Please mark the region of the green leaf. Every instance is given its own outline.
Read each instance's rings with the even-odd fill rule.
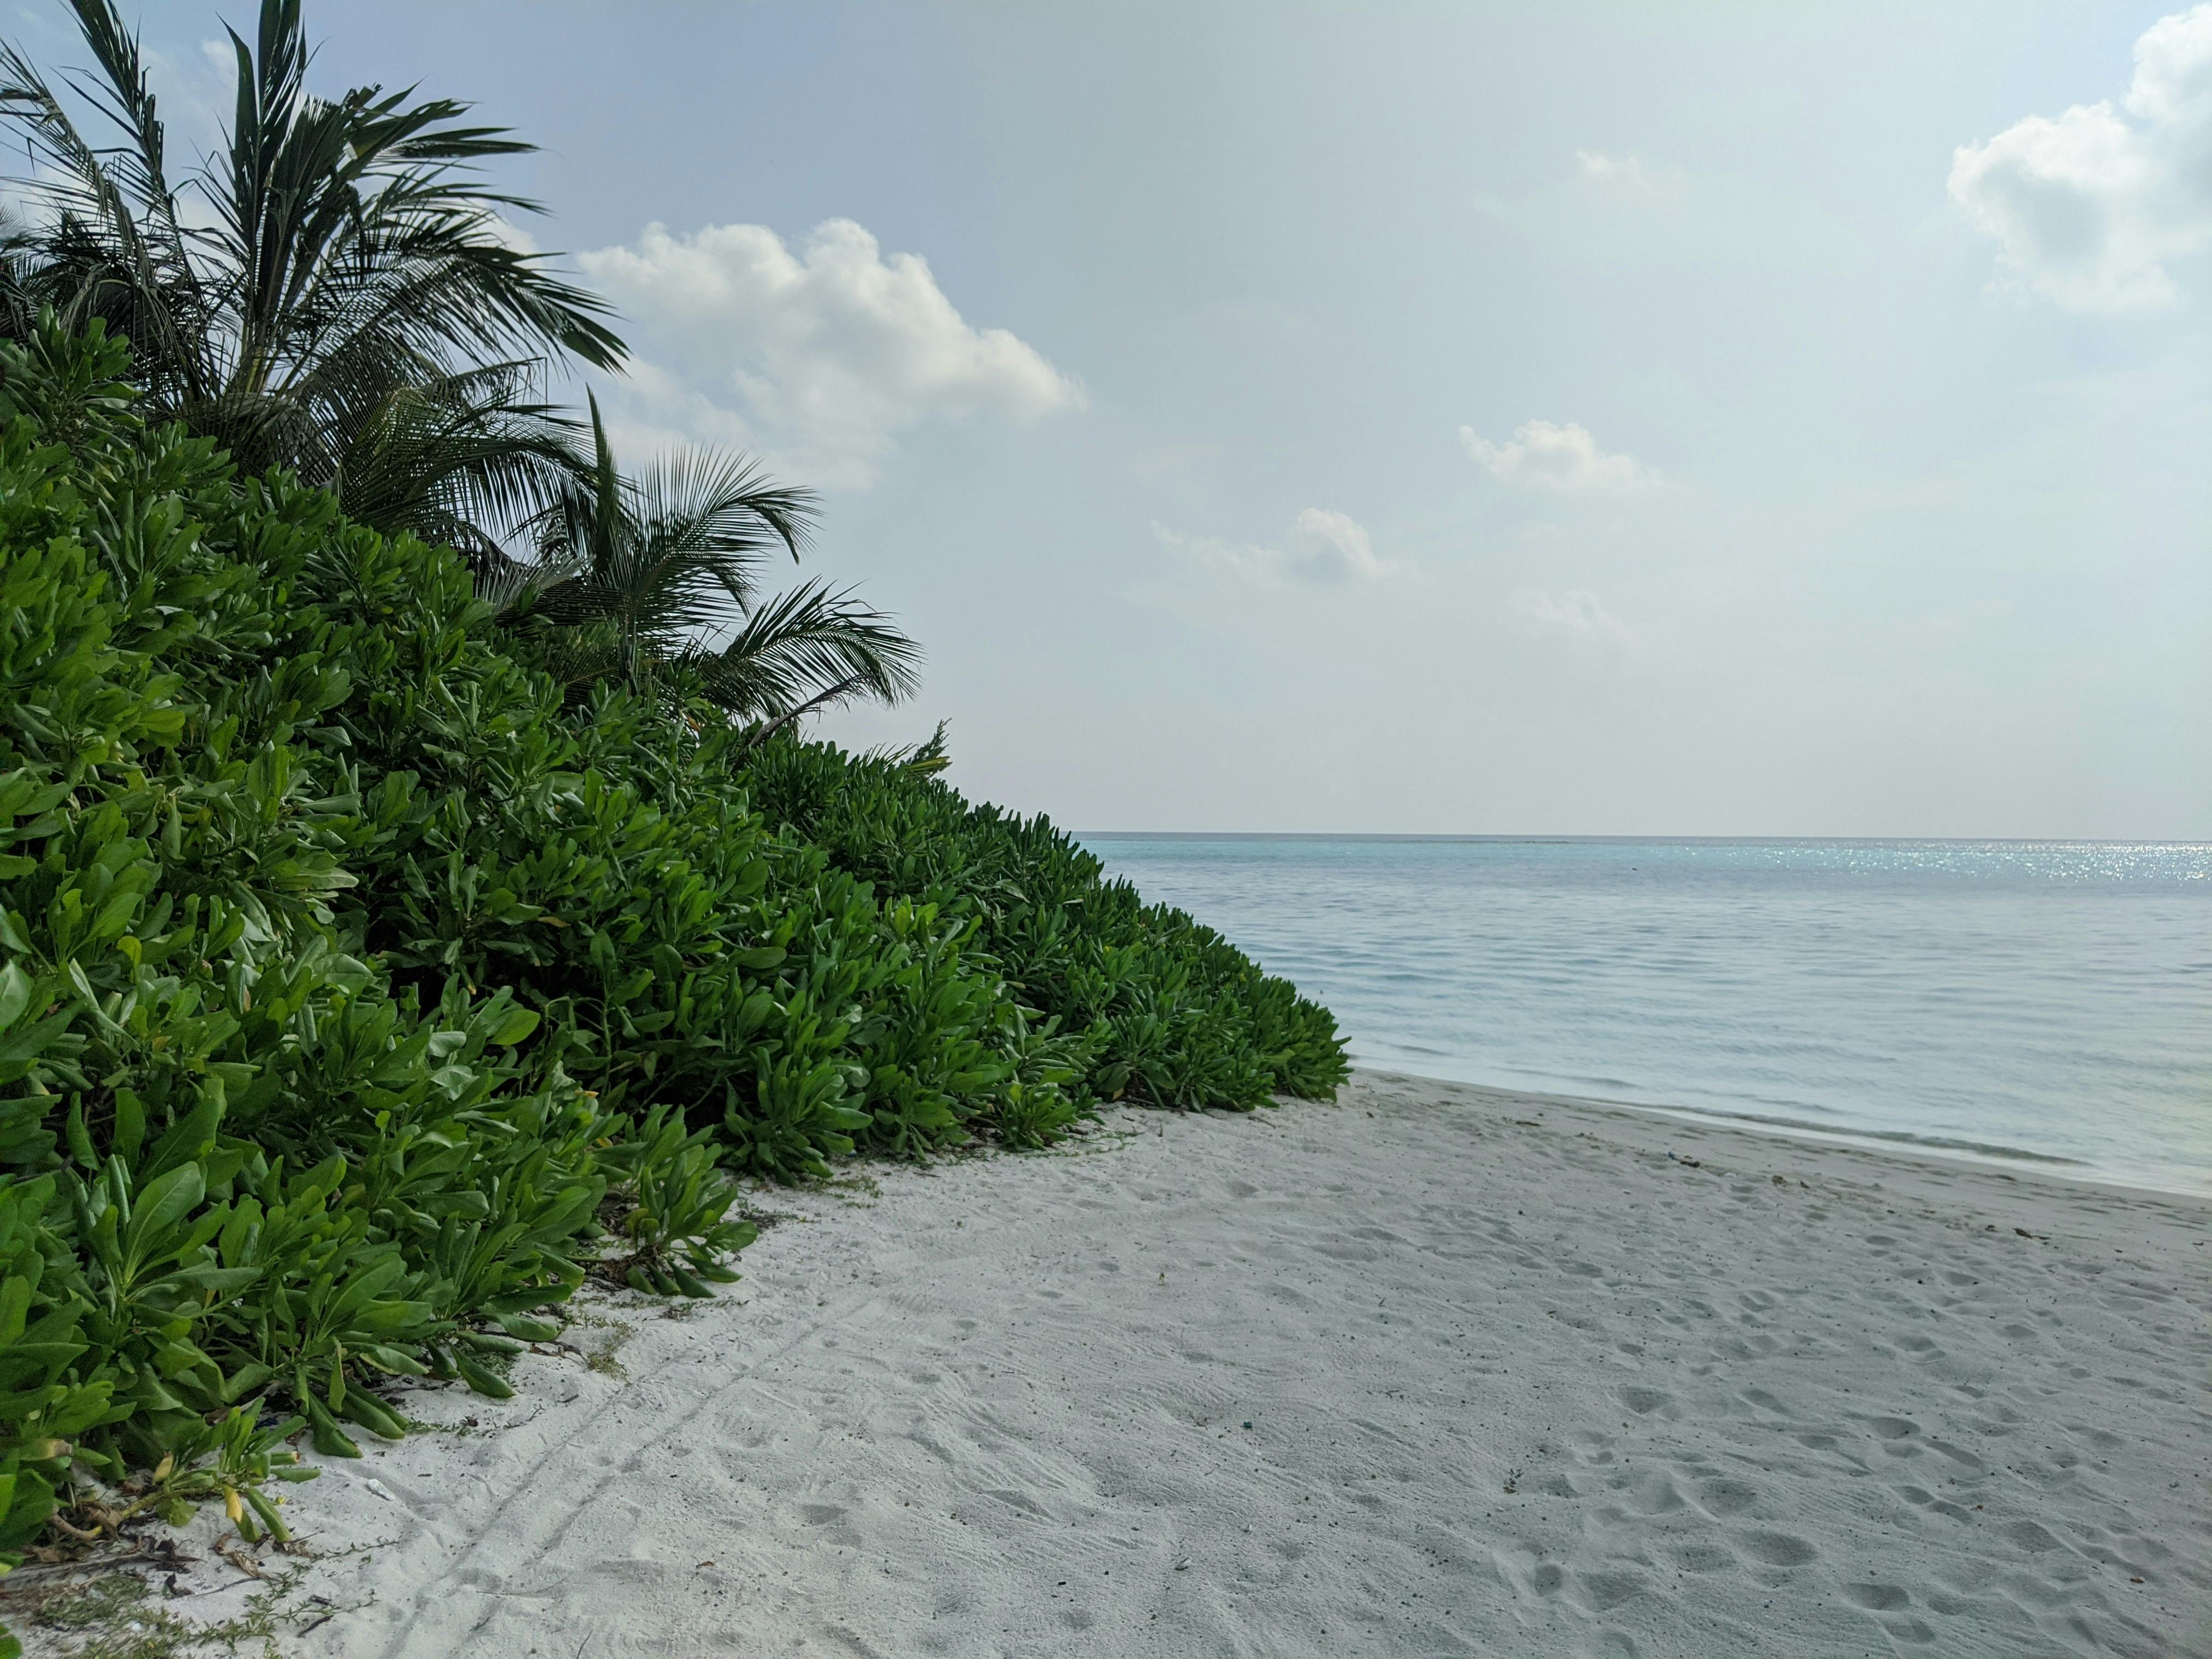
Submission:
[[[311,1427],[310,1441],[314,1449],[324,1455],[359,1459],[362,1455],[360,1447],[343,1432],[329,1409],[319,1401],[310,1397],[304,1404]]]
[[[0,1030],[15,1024],[30,1005],[33,991],[33,981],[18,964],[11,961],[0,969]]]
[[[204,1198],[204,1175],[198,1164],[186,1164],[157,1177],[139,1188],[134,1199],[131,1218],[123,1237],[125,1257],[134,1261],[143,1261]]]
[[[143,1145],[145,1130],[145,1121],[142,1104],[135,1092],[127,1089],[118,1089],[114,1095],[114,1120],[112,1141],[113,1150],[129,1164],[135,1161]]]
[[[472,1391],[487,1397],[503,1400],[513,1397],[514,1391],[508,1383],[463,1352],[457,1350],[453,1353],[453,1359],[461,1378]]]

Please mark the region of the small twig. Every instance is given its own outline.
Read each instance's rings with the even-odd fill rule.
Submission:
[[[7,1575],[7,1583],[19,1584],[33,1578],[114,1568],[139,1564],[159,1565],[166,1569],[194,1564],[198,1559],[159,1550],[142,1548],[123,1554],[106,1557],[85,1557],[72,1560],[40,1563],[18,1567]]]
[[[267,1577],[254,1562],[238,1554],[226,1538],[217,1542],[214,1547],[216,1553],[239,1570],[256,1580],[266,1581]]]

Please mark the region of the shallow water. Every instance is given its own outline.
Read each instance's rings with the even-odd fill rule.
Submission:
[[[1565,839],[1224,837],[1084,835],[1084,843],[1150,898],[1187,908],[1334,1009],[1361,1061],[1434,1077],[1571,1093],[1914,1143],[2183,1191],[2212,1192],[2212,846],[2170,844]]]

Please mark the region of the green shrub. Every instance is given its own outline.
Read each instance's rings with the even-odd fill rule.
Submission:
[[[659,1292],[703,1294],[753,1232],[731,1216],[737,1176],[817,1176],[856,1150],[915,1157],[980,1139],[1046,1146],[1104,1098],[1250,1109],[1278,1092],[1329,1094],[1346,1073],[1333,1021],[1187,916],[1144,903],[1050,825],[969,805],[915,769],[782,738],[753,751],[679,681],[651,700],[604,688],[577,707],[500,631],[453,555],[347,524],[327,495],[280,476],[241,479],[210,446],[137,420],[119,347],[47,327],[27,347],[0,346],[0,1567],[68,1514],[80,1532],[219,1495],[243,1525],[281,1526],[262,1482],[298,1475],[281,1443],[302,1429],[326,1455],[404,1431],[379,1382],[427,1375],[507,1393],[487,1359],[557,1330],[549,1316],[596,1269]]]
[[[790,835],[823,848],[837,867],[890,892],[968,919],[980,948],[1001,969],[1022,1002],[1076,1036],[1090,1086],[1105,1099],[1124,1097],[1180,1108],[1253,1109],[1277,1094],[1330,1097],[1349,1073],[1333,1016],[1281,980],[1270,977],[1217,933],[1176,909],[1146,904],[1128,882],[1105,879],[1101,863],[1042,817],[1018,818],[993,805],[973,806],[926,770],[885,759],[854,758],[827,744],[771,744],[747,770],[756,804]]]
[[[315,599],[333,570],[396,558],[466,600],[450,557],[391,546],[337,520],[327,498],[276,480],[239,482],[213,450],[134,421],[116,347],[46,333],[0,362],[0,1561],[29,1544],[65,1500],[97,1528],[206,1495],[206,1467],[228,1471],[234,1510],[274,1516],[258,1488],[285,1432],[258,1425],[264,1401],[300,1413],[325,1451],[352,1450],[347,1425],[393,1436],[400,1425],[368,1384],[391,1373],[471,1376],[483,1326],[564,1300],[582,1280],[611,1187],[631,1193],[663,1175],[628,1124],[530,1043],[543,1017],[503,989],[394,981],[338,901],[374,869],[383,830],[362,802],[364,767],[349,726],[366,666],[425,624],[420,605],[385,617]]]

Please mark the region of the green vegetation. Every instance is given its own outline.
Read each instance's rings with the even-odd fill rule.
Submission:
[[[294,1444],[340,1457],[410,1425],[380,1388],[431,1377],[505,1398],[512,1355],[562,1330],[559,1310],[589,1276],[670,1297],[707,1297],[754,1231],[732,1212],[739,1179],[831,1180],[834,1159],[1051,1145],[1106,1100],[1250,1110],[1279,1093],[1328,1096],[1347,1071],[1332,1018],[1184,915],[1146,903],[1049,823],[969,805],[942,782],[943,732],[911,752],[857,757],[798,737],[799,718],[844,700],[910,696],[920,653],[885,617],[817,580],[772,596],[760,579],[803,544],[814,502],[732,459],[678,457],[625,477],[603,434],[526,396],[562,358],[618,362],[600,304],[507,246],[470,167],[524,147],[452,105],[364,88],[332,103],[308,95],[298,0],[264,0],[256,45],[240,42],[234,130],[180,208],[137,47],[107,0],[74,0],[94,67],[82,90],[123,132],[95,148],[24,58],[0,46],[0,110],[29,146],[34,216],[0,234],[0,1564],[218,1501],[247,1538],[288,1538],[275,1486],[306,1477]],[[589,1362],[618,1376],[619,1323]]]
[[[80,1639],[79,1659],[185,1659],[185,1656],[216,1651],[227,1655],[256,1653],[274,1659],[279,1650],[274,1638],[283,1630],[309,1626],[330,1616],[301,1593],[307,1566],[299,1565],[266,1575],[264,1587],[250,1595],[239,1614],[211,1624],[179,1618],[153,1600],[147,1583],[132,1572],[115,1571],[42,1587],[28,1597],[28,1621],[51,1631],[68,1632]]]
[[[505,629],[455,554],[348,523],[330,495],[277,474],[241,479],[212,443],[139,420],[118,344],[48,326],[28,345],[0,349],[0,1548],[20,1552],[52,1522],[88,1534],[220,1496],[247,1529],[282,1529],[264,1482],[295,1474],[284,1441],[302,1430],[325,1455],[405,1431],[379,1381],[431,1375],[504,1395],[497,1365],[594,1271],[659,1291],[703,1295],[752,1230],[730,1219],[735,1174],[805,1179],[858,1151],[915,1157],[968,1143],[1045,1146],[1106,1097],[1249,1109],[1278,1092],[1328,1094],[1346,1071],[1332,1020],[1184,915],[1144,903],[1048,823],[970,806],[931,775],[934,754],[861,759],[732,720],[679,660],[645,693],[604,681],[577,695],[529,662],[532,637]]]
[[[249,475],[276,466],[331,491],[353,521],[461,550],[489,597],[538,634],[533,659],[575,690],[607,678],[641,690],[665,659],[684,665],[689,685],[769,733],[809,712],[860,697],[896,702],[915,690],[920,649],[880,613],[817,580],[779,595],[761,590],[764,555],[799,550],[814,509],[810,492],[772,485],[743,459],[695,451],[658,459],[635,477],[618,474],[593,405],[589,431],[538,396],[563,367],[618,368],[625,354],[602,301],[554,275],[547,255],[519,252],[501,216],[543,210],[480,182],[483,164],[533,149],[503,129],[471,124],[468,105],[365,87],[327,100],[306,90],[309,52],[299,0],[264,0],[253,44],[232,34],[238,94],[224,149],[177,178],[139,45],[110,0],[70,0],[89,64],[62,80],[106,131],[86,131],[46,76],[17,50],[0,44],[0,114],[21,139],[30,170],[10,182],[31,214],[0,228],[0,338],[27,343],[45,310],[75,333],[97,322],[128,345],[148,414],[219,443]]]
[[[477,173],[486,161],[532,150],[502,129],[471,124],[467,105],[368,87],[326,100],[305,88],[310,57],[298,0],[264,0],[252,45],[231,33],[238,92],[223,150],[179,175],[137,41],[109,0],[70,0],[88,62],[58,79],[100,121],[87,132],[46,75],[14,47],[0,46],[0,112],[14,128],[30,166],[15,183],[32,211],[0,241],[0,331],[24,340],[46,307],[76,332],[97,320],[129,345],[151,410],[222,445],[251,474],[276,465],[334,492],[356,520],[495,558],[495,520],[504,506],[563,468],[566,426],[526,397],[549,358],[613,368],[624,356],[603,301],[552,275],[545,257],[517,252],[500,216],[543,211],[534,204],[483,186]]]
[[[593,398],[591,403],[592,458],[587,473],[567,479],[522,531],[535,545],[534,562],[487,569],[478,590],[500,600],[511,629],[532,638],[533,659],[574,690],[608,679],[647,692],[672,665],[683,685],[752,725],[755,743],[807,714],[859,697],[895,703],[918,689],[921,651],[883,616],[817,580],[771,600],[759,591],[763,564],[783,550],[797,560],[816,510],[810,493],[770,485],[743,459],[695,451],[657,460],[634,479],[619,472]],[[702,642],[732,611],[742,620],[728,637],[709,646]]]
[[[1145,904],[1132,884],[1104,879],[1100,862],[1041,817],[1022,819],[992,805],[972,806],[921,767],[899,757],[854,759],[825,745],[790,744],[767,748],[747,771],[756,806],[798,837],[823,848],[839,869],[972,921],[975,939],[1025,1005],[1083,1037],[1088,1085],[1103,1098],[1133,1097],[1177,1108],[1262,1106],[1274,1094],[1330,1097],[1348,1073],[1333,1017],[1280,979],[1268,976],[1220,936],[1176,909]]]

